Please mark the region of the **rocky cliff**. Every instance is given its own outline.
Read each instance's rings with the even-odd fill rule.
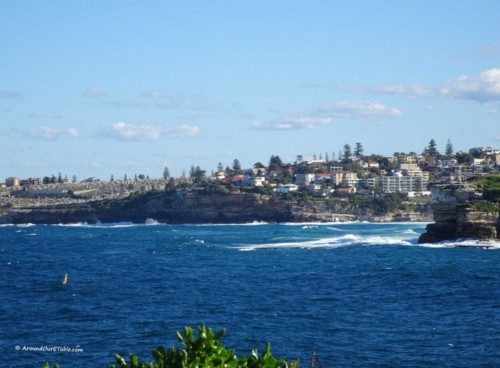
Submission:
[[[323,201],[317,202],[312,201],[306,203],[296,199],[288,199],[278,196],[250,193],[211,193],[183,190],[169,193],[149,193],[144,195],[132,196],[124,199],[89,202],[85,204],[76,204],[30,207],[10,208],[0,215],[0,223],[24,223],[49,224],[87,222],[91,223],[100,222],[116,222],[129,221],[140,223],[151,218],[163,223],[177,224],[182,223],[243,223],[256,221],[277,222],[295,222],[330,221],[332,217],[331,212]]]
[[[500,240],[500,221],[499,212],[494,210],[490,211],[480,209],[483,202],[477,194],[471,191],[468,196],[460,189],[448,187],[435,188],[438,198],[441,197],[441,201],[433,206],[433,211],[434,223],[427,225],[426,230],[419,238],[419,243],[431,243],[464,238],[483,240]]]

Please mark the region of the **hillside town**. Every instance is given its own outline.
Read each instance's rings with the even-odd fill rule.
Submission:
[[[108,182],[93,178],[78,181],[75,176],[70,180],[62,175],[40,178],[25,178],[9,177],[0,184],[0,206],[15,206],[33,207],[54,204],[84,203],[97,200],[126,198],[132,194],[139,194],[154,191],[174,190],[201,187],[209,185],[258,191],[268,194],[284,195],[296,193],[303,193],[317,198],[380,197],[396,193],[404,195],[407,199],[418,198],[425,200],[432,200],[431,184],[451,184],[460,185],[472,177],[500,171],[500,150],[489,147],[474,147],[465,152],[453,153],[451,142],[448,141],[445,154],[441,154],[437,151],[435,141],[431,140],[422,154],[397,152],[388,157],[373,154],[368,156],[363,154],[363,146],[358,142],[353,150],[347,143],[336,159],[330,159],[328,153],[319,154],[307,159],[298,154],[294,163],[283,163],[279,156],[272,155],[267,166],[259,162],[250,168],[242,169],[239,160],[235,159],[231,167],[218,164],[217,169],[208,174],[198,166],[192,166],[190,172],[175,178],[170,176],[168,167],[164,168],[162,178],[152,179],[140,173],[131,178],[116,179],[112,177]]]

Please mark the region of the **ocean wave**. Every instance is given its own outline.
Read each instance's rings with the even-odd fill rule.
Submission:
[[[78,223],[60,224],[54,225],[52,226],[69,227],[94,228],[121,228],[138,226],[145,225],[143,224],[138,224],[130,222],[103,223],[99,222],[94,223],[80,222]]]
[[[155,219],[151,218],[147,218],[144,223],[144,225],[148,226],[152,226],[161,225],[161,223],[160,223]]]
[[[437,243],[426,243],[418,244],[418,246],[429,248],[468,248],[477,249],[496,250],[500,250],[500,241],[490,240],[485,240],[463,239],[458,239],[453,241],[445,241]]]
[[[339,225],[354,224],[358,224],[367,223],[369,222],[351,221],[347,221],[343,222],[288,222],[278,223],[278,225],[289,226],[326,226]]]
[[[235,226],[255,226],[270,225],[271,223],[264,221],[252,221],[254,222],[242,223],[212,223],[192,224],[183,224],[181,225],[191,226],[206,227],[210,227]]]
[[[331,237],[314,240],[309,240],[293,242],[283,242],[271,243],[255,244],[240,246],[238,249],[242,251],[249,251],[266,249],[287,248],[309,249],[326,248],[336,248],[357,245],[361,246],[382,245],[402,245],[407,246],[416,244],[417,240],[416,238],[399,237],[391,236],[384,237],[380,236],[362,236],[351,234],[347,234],[336,237]]]

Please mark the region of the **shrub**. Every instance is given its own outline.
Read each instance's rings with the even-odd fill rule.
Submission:
[[[180,351],[177,347],[172,347],[167,350],[160,346],[152,352],[154,362],[139,362],[138,358],[134,354],[130,354],[128,363],[123,357],[117,354],[115,356],[118,366],[113,365],[109,368],[190,368],[205,367],[216,368],[221,367],[234,368],[238,367],[243,368],[289,368],[287,362],[282,359],[277,359],[271,354],[269,342],[266,346],[265,353],[261,356],[258,355],[257,350],[253,350],[251,358],[243,357],[239,361],[233,349],[228,349],[219,341],[225,333],[225,329],[215,333],[211,329],[204,326],[197,326],[198,333],[195,338],[192,327],[185,327],[183,333],[177,332],[177,339],[183,348]],[[297,362],[292,362],[290,367],[297,367]]]

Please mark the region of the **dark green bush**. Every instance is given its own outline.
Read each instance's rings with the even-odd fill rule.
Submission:
[[[264,352],[260,357],[256,349],[252,350],[251,356],[248,358],[244,356],[238,359],[233,349],[227,349],[219,340],[225,335],[225,329],[218,332],[214,333],[211,328],[207,328],[203,325],[197,327],[198,332],[196,337],[191,327],[185,327],[183,333],[177,332],[176,336],[182,348],[171,347],[167,350],[161,346],[152,351],[154,361],[147,361],[141,362],[137,356],[133,354],[129,354],[128,360],[117,353],[115,357],[117,363],[110,366],[110,368],[298,368],[298,361],[293,361],[289,364],[283,359],[278,359],[273,356],[270,349],[270,345],[268,342]],[[51,368],[47,362],[42,368]],[[53,368],[59,368],[55,364]]]
[[[271,354],[269,342],[266,346],[265,353],[261,356],[258,355],[257,350],[253,350],[251,358],[243,357],[239,361],[233,349],[228,349],[219,341],[225,333],[225,329],[215,333],[211,329],[204,326],[198,326],[198,333],[195,337],[192,327],[185,327],[183,333],[177,332],[177,339],[183,348],[181,350],[175,347],[165,350],[162,346],[152,351],[154,362],[140,362],[134,354],[130,354],[128,363],[123,357],[117,354],[115,357],[117,361],[118,365],[113,365],[109,368],[196,368],[200,367],[213,368],[221,367],[234,368],[238,367],[243,368],[285,368],[289,367],[286,361],[282,359],[277,359]],[[290,367],[297,367],[297,362],[291,362]]]

